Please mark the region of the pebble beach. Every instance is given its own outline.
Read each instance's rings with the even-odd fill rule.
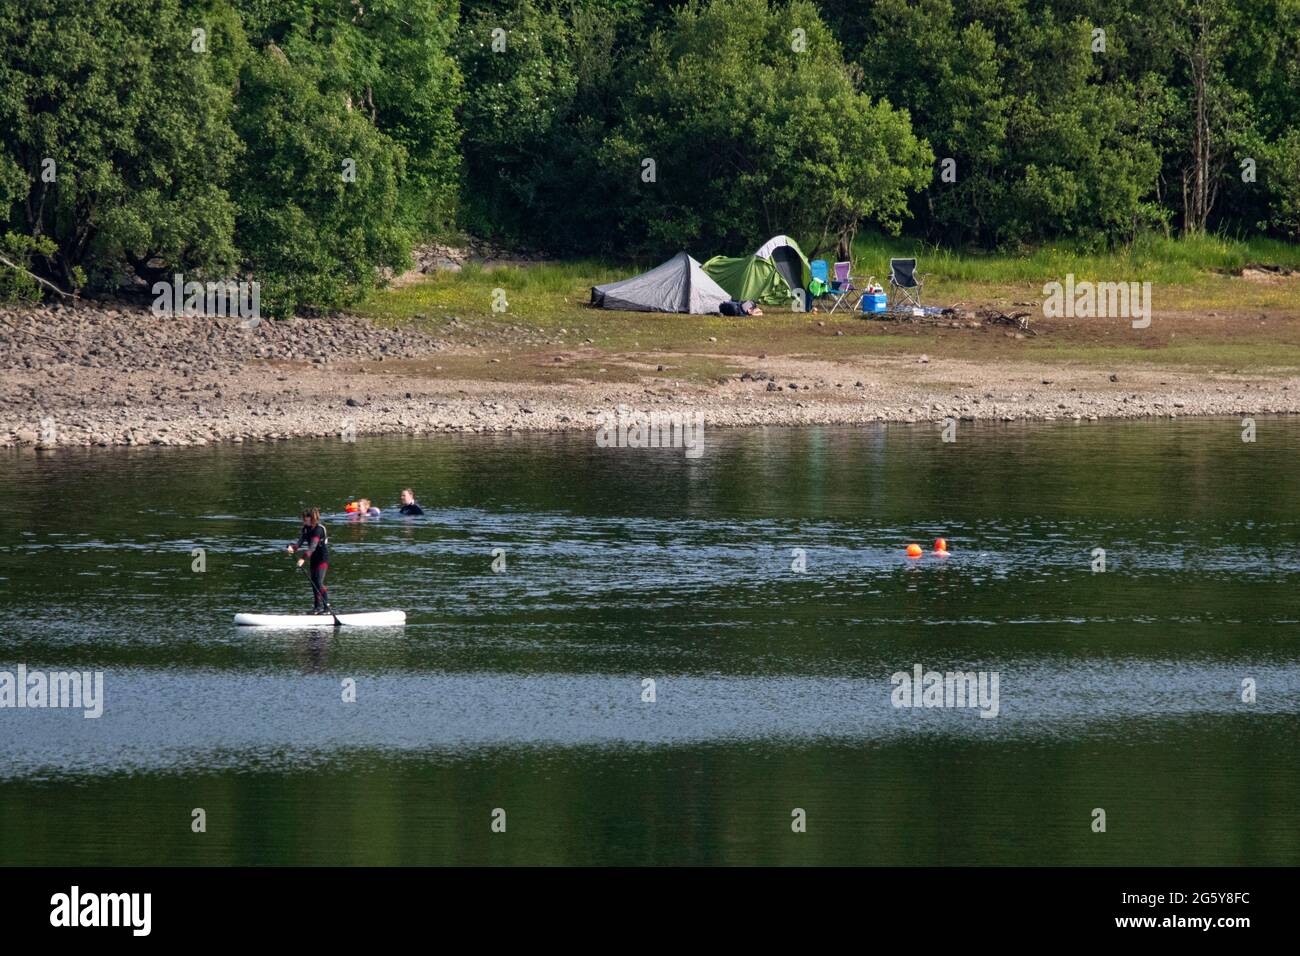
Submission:
[[[491,353],[411,329],[378,328],[364,319],[342,316],[242,324],[237,318],[183,317],[160,321],[141,308],[83,303],[77,307],[0,308],[0,447],[184,445],[366,435],[588,429],[621,406],[633,412],[702,413],[706,427],[769,425],[1048,421],[1191,416],[1259,416],[1300,413],[1300,378],[1287,369],[1215,372],[1155,364],[1119,368],[1017,359],[978,362],[913,354],[830,360],[798,355],[713,355],[735,372],[704,381],[676,375],[672,356],[566,349],[538,356],[574,373],[558,381],[504,381],[465,373],[476,363],[491,369]],[[636,374],[613,382],[589,376],[592,357]]]

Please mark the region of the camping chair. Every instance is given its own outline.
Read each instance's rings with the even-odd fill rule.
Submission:
[[[915,272],[917,261],[913,258],[907,259],[890,259],[890,273],[889,277],[890,295],[890,311],[895,312],[899,303],[910,302],[913,307],[921,307],[920,299],[922,286],[919,275]]]
[[[818,296],[829,296],[835,301],[829,311],[833,312],[849,294],[849,289],[837,289],[832,282],[827,261],[823,259],[815,259],[809,263],[814,286],[820,288]]]
[[[862,294],[853,284],[851,274],[851,262],[845,261],[835,263],[834,270],[834,279],[832,283],[832,293],[837,296],[836,300],[830,311],[833,312],[848,299],[850,311],[855,307]],[[857,293],[857,298],[853,299],[853,293]]]

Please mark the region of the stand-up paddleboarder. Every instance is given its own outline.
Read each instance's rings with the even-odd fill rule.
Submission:
[[[332,614],[325,582],[326,572],[328,568],[328,536],[325,528],[320,522],[320,508],[313,507],[302,512],[303,525],[298,541],[287,546],[288,553],[300,553],[297,563],[300,568],[309,561],[309,575],[313,592],[314,605],[313,614]]]

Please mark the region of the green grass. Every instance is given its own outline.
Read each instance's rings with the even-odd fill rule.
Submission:
[[[967,252],[933,247],[911,240],[869,235],[855,243],[855,275],[883,277],[889,257],[915,255],[927,277],[926,301],[932,304],[994,305],[1009,310],[1042,300],[1042,285],[1073,273],[1078,281],[1151,281],[1156,309],[1196,316],[1213,311],[1242,318],[1239,336],[1235,326],[1214,333],[1194,324],[1172,336],[1138,342],[1123,334],[1098,339],[1098,331],[1043,335],[1010,345],[1003,336],[869,321],[847,313],[807,315],[775,307],[759,318],[609,312],[589,308],[590,286],[631,275],[654,264],[585,260],[488,267],[471,263],[458,272],[438,272],[410,285],[373,292],[356,310],[380,324],[414,325],[458,344],[472,345],[507,360],[483,371],[484,377],[527,376],[552,380],[586,366],[586,359],[551,370],[542,366],[556,352],[671,352],[680,364],[683,353],[755,355],[763,352],[845,359],[920,350],[968,358],[1015,357],[1084,362],[1164,362],[1219,367],[1300,366],[1297,332],[1289,330],[1287,316],[1298,314],[1296,284],[1253,283],[1228,274],[1252,262],[1300,268],[1300,246],[1265,240],[1240,241],[1216,237],[1172,240],[1154,236],[1108,252],[1091,252],[1057,244],[1022,254]],[[1241,310],[1275,310],[1265,327]],[[506,311],[493,310],[499,289],[505,293]],[[595,357],[594,363],[616,376],[614,363]],[[694,371],[707,377],[714,367],[708,361]]]
[[[1228,306],[1245,294],[1252,304],[1286,306],[1294,297],[1294,289],[1259,286],[1244,288],[1224,277],[1250,263],[1266,263],[1300,269],[1300,245],[1265,239],[1243,241],[1214,236],[1174,239],[1148,235],[1125,247],[1103,252],[1080,251],[1063,244],[1045,246],[1024,254],[966,252],[932,246],[917,240],[866,234],[854,246],[855,274],[863,278],[873,274],[884,283],[890,257],[916,256],[934,302],[942,304],[982,297],[992,302],[1009,294],[1041,295],[1041,285],[1073,273],[1077,281],[1149,281],[1160,288],[1167,308]],[[510,315],[544,326],[591,315],[585,308],[591,286],[633,274],[651,263],[614,263],[595,259],[488,268],[471,263],[458,273],[439,273],[426,282],[372,294],[356,311],[379,320],[401,321],[445,315],[509,322],[506,315],[492,310],[494,289],[504,289]]]
[[[564,317],[578,314],[588,301],[591,285],[626,275],[626,267],[589,260],[485,268],[478,264],[468,264],[459,272],[437,272],[421,282],[396,289],[376,290],[355,310],[379,321],[437,321],[449,316],[487,319],[506,324],[516,322],[525,315],[530,323],[552,324]],[[505,312],[493,311],[497,288],[504,291],[507,307]]]
[[[1025,253],[985,253],[956,251],[918,241],[871,234],[859,237],[854,246],[855,271],[865,276],[873,272],[884,281],[890,257],[917,257],[919,270],[939,281],[985,285],[1040,283],[1062,280],[1067,273],[1074,273],[1076,280],[1145,281],[1167,285],[1194,285],[1213,281],[1219,275],[1257,262],[1300,269],[1300,245],[1267,239],[1235,240],[1216,235],[1173,239],[1148,234],[1125,246],[1102,252],[1093,252],[1063,244],[1047,245]]]

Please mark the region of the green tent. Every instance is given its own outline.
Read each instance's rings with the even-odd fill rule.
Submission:
[[[768,240],[752,256],[738,257],[715,256],[703,264],[703,271],[735,299],[742,300],[748,299],[768,305],[788,305],[794,297],[794,289],[808,289],[811,278],[809,262],[795,241],[787,236],[779,235]],[[810,309],[812,300],[806,300]]]
[[[811,273],[809,261],[795,241],[786,235],[773,236],[754,253],[755,258],[770,260],[792,288],[807,288],[811,279]]]
[[[752,255],[741,257],[714,256],[703,264],[704,272],[724,289],[735,300],[751,300],[767,305],[785,305],[790,302],[792,295],[790,286],[769,259],[760,259]]]

